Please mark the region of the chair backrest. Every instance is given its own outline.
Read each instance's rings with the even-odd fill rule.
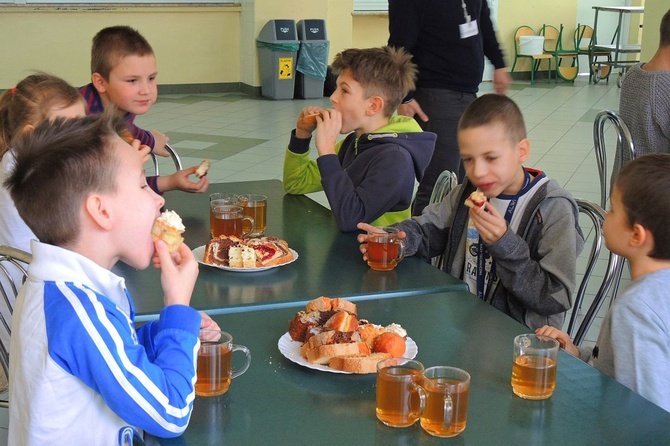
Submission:
[[[441,202],[458,183],[457,175],[453,172],[448,170],[445,170],[438,176],[429,201],[429,204]],[[431,264],[437,268],[442,269],[444,259],[442,255],[431,258]]]
[[[586,52],[590,49],[593,33],[593,28],[588,25],[578,25],[573,35],[574,43],[574,48],[582,52]]]
[[[622,119],[616,112],[610,110],[606,110],[598,113],[595,117],[593,131],[594,145],[601,189],[601,207],[605,208],[609,189],[606,184],[607,180],[607,154],[605,140],[605,124],[609,121],[613,124],[617,138],[617,144],[615,154],[615,161],[610,178],[614,178],[622,164],[635,159],[635,149],[631,134],[628,128]]]
[[[544,45],[544,52],[554,52],[561,49],[561,33],[558,28],[551,25],[545,25],[541,28],[540,35],[545,36]]]
[[[30,254],[18,249],[2,245],[0,249],[0,330],[2,330],[2,336],[0,336],[0,363],[7,378],[9,371],[9,345],[8,341],[11,335],[11,318],[13,311],[14,303],[19,290],[26,276],[26,268],[32,259]],[[6,407],[6,401],[0,401],[0,407]],[[21,278],[21,283],[16,283],[17,276]]]
[[[593,225],[593,230],[588,237],[593,237],[590,253],[584,274],[574,300],[566,332],[570,335],[575,345],[581,345],[602,304],[606,299],[612,289],[617,288],[625,260],[620,256],[610,252],[608,260],[607,268],[593,300],[583,317],[581,311],[588,285],[603,246],[603,234],[602,227],[606,212],[598,204],[585,200],[577,199],[579,212],[589,217]]]
[[[176,171],[179,171],[183,170],[181,160],[179,156],[175,150],[167,143],[165,146],[166,151],[170,154],[170,156],[174,163]],[[155,175],[160,175],[160,171],[158,159],[156,155],[152,151],[151,156],[154,168]]]

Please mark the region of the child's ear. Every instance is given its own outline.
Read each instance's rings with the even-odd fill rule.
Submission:
[[[93,86],[98,92],[99,93],[105,93],[107,81],[105,80],[103,76],[96,72],[97,73],[93,73],[91,77]]]
[[[629,239],[629,243],[631,247],[638,248],[642,247],[646,244],[651,242],[650,251],[653,247],[653,238],[651,233],[645,228],[636,222],[633,226]]]
[[[518,157],[519,163],[521,164],[525,163],[528,158],[530,154],[530,144],[529,139],[525,138],[523,139],[517,143]]]
[[[373,96],[368,99],[369,103],[367,111],[368,116],[371,116],[383,110],[384,106],[384,100],[379,96]]]
[[[101,196],[97,194],[90,194],[85,201],[85,210],[90,219],[100,228],[104,230],[109,230],[112,225],[112,217],[106,205],[106,200]]]

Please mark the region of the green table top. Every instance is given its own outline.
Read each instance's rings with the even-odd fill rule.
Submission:
[[[385,297],[467,289],[466,285],[461,281],[416,258],[406,258],[391,272],[372,271],[362,259],[355,233],[343,233],[339,231],[330,211],[307,197],[286,195],[279,180],[212,184],[208,192],[259,193],[268,196],[267,234],[285,239],[299,255],[297,261],[288,265],[256,273],[243,273],[226,271],[202,265],[191,303],[192,307],[214,314],[249,310],[261,306],[279,307],[300,305],[321,295],[350,298],[354,301],[361,296],[374,295]],[[170,192],[165,195],[167,209],[178,211],[186,228],[184,235],[186,244],[193,249],[209,241],[209,194],[187,194],[183,192]],[[150,318],[162,309],[162,295],[159,272],[151,267],[144,271],[138,271],[119,263],[114,271],[126,278],[127,285],[135,304],[139,320]]]
[[[670,444],[670,414],[584,363],[564,352],[559,352],[557,387],[552,397],[544,401],[523,400],[511,393],[512,339],[528,329],[467,292],[455,291],[444,293],[357,301],[359,316],[381,324],[396,322],[404,326],[418,346],[417,359],[426,366],[449,365],[464,369],[471,374],[470,401],[466,431],[453,439],[439,439],[426,434],[419,425],[401,429],[384,426],[375,418],[375,375],[343,375],[312,370],[293,363],[282,356],[277,347],[278,338],[285,333],[296,308],[284,308],[215,316],[219,326],[234,335],[234,342],[249,347],[253,355],[249,371],[234,380],[228,393],[216,398],[196,398],[190,424],[184,435],[178,439],[160,440],[163,445],[412,445],[444,444],[477,445],[651,445]]]

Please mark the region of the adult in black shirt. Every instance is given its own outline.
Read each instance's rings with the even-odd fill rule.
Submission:
[[[461,166],[457,140],[457,124],[464,110],[475,98],[482,79],[484,67],[484,57],[488,58],[494,66],[494,88],[497,93],[504,94],[512,80],[505,69],[505,62],[490,17],[490,11],[486,0],[389,0],[389,45],[404,48],[413,55],[413,59],[419,70],[417,89],[409,95],[398,109],[399,114],[418,117],[423,129],[438,134],[434,153],[420,183],[412,210],[413,215],[419,215],[428,202],[435,182],[440,173],[447,169],[457,173],[462,181],[464,174]]]

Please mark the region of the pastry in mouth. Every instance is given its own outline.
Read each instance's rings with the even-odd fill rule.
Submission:
[[[472,208],[481,208],[486,204],[487,198],[483,192],[476,190],[471,193],[465,201],[465,206]]]
[[[180,217],[176,212],[166,210],[156,219],[152,228],[152,237],[154,241],[162,240],[166,243],[168,250],[172,253],[176,252],[184,239],[181,235],[185,230],[185,228]]]

